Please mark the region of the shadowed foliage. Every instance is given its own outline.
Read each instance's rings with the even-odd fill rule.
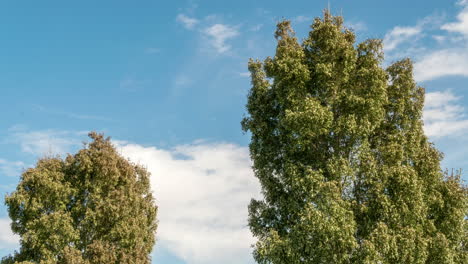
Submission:
[[[39,160],[34,168],[27,169],[22,175],[20,182],[14,192],[6,197],[6,202],[12,222],[12,230],[20,236],[21,249],[12,256],[3,258],[2,263],[61,263],[65,264],[132,263],[150,263],[150,254],[155,243],[156,221],[157,209],[150,188],[149,174],[145,168],[134,164],[120,155],[110,141],[101,134],[93,132],[88,135],[93,140],[74,155],[69,155],[64,159],[57,157],[46,157]]]
[[[260,264],[378,263],[383,264],[406,263],[417,264],[467,263],[467,191],[460,181],[460,175],[443,173],[440,166],[442,155],[428,140],[423,131],[422,113],[425,91],[414,82],[412,62],[407,58],[383,68],[382,40],[372,38],[356,45],[354,32],[344,27],[342,17],[333,16],[326,10],[323,18],[315,18],[308,37],[299,43],[288,21],[279,22],[275,35],[277,42],[276,54],[263,61],[249,60],[252,84],[247,103],[248,116],[242,121],[243,130],[251,133],[250,151],[255,174],[262,186],[264,200],[252,200],[249,207],[249,225],[257,241],[254,250],[254,258]]]

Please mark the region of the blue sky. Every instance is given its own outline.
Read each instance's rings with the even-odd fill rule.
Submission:
[[[13,191],[23,169],[34,165],[39,156],[49,153],[64,153],[77,151],[89,130],[101,131],[112,137],[123,155],[146,165],[152,173],[152,185],[160,206],[158,242],[153,255],[153,262],[171,264],[252,263],[249,245],[254,242],[246,225],[246,207],[251,197],[258,197],[259,187],[251,172],[247,148],[249,136],[242,133],[239,123],[245,113],[246,96],[250,85],[246,66],[249,57],[262,59],[274,53],[275,43],[273,35],[276,22],[283,18],[291,19],[299,39],[305,37],[313,17],[319,16],[329,1],[264,1],[254,0],[222,1],[87,1],[24,1],[0,1],[0,88],[2,92],[0,134],[0,256],[6,255],[16,248],[17,238],[8,230],[9,220],[2,200],[6,193]],[[387,64],[400,58],[409,57],[415,61],[415,79],[426,88],[425,128],[432,141],[445,153],[444,167],[468,170],[467,149],[468,136],[468,1],[412,1],[330,0],[332,13],[343,14],[347,25],[355,30],[360,41],[369,38],[384,38]]]

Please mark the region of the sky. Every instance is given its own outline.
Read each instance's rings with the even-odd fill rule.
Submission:
[[[442,168],[468,170],[468,72],[468,1],[404,0],[312,0],[269,1],[251,0],[223,1],[133,1],[111,0],[89,1],[18,0],[0,2],[0,82],[2,118],[0,122],[0,257],[12,253],[18,246],[18,237],[9,230],[10,221],[3,197],[14,190],[22,171],[33,166],[42,155],[73,153],[80,148],[88,132],[94,130],[111,136],[120,153],[135,162],[145,165],[152,174],[151,183],[159,207],[157,243],[152,254],[153,263],[178,264],[253,263],[250,246],[254,241],[247,226],[247,206],[251,198],[260,198],[260,187],[252,172],[248,151],[249,135],[242,132],[240,122],[246,113],[245,106],[250,83],[247,63],[249,58],[263,59],[274,54],[275,46],[274,32],[276,23],[282,19],[290,19],[299,39],[305,38],[314,17],[321,16],[322,10],[329,5],[333,14],[344,16],[346,26],[355,30],[359,42],[371,37],[384,39],[385,65],[406,57],[414,60],[414,75],[417,82],[426,89],[426,104],[424,112],[425,131],[436,147],[445,153]]]

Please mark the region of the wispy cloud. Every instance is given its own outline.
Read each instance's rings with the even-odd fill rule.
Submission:
[[[455,136],[468,130],[468,120],[465,115],[465,111],[463,106],[459,104],[460,97],[455,96],[452,92],[448,91],[442,92],[434,92],[426,94],[425,107],[423,115],[425,124],[424,129],[427,136],[434,137]]]
[[[14,131],[8,138],[7,141],[11,143],[19,144],[23,152],[38,156],[60,154],[64,154],[69,152],[75,148],[81,145],[81,137],[87,133],[85,132],[75,132],[56,130],[47,130],[35,131],[22,130],[18,131]]]
[[[436,79],[440,77],[449,76],[468,76],[468,52],[467,48],[449,48],[440,50],[436,50],[428,53],[417,60],[414,66],[414,73],[416,81],[424,81]]]
[[[463,8],[456,17],[458,21],[441,24],[440,28],[445,35],[440,33],[432,37],[440,44],[440,48],[426,52],[416,60],[415,69],[415,77],[417,81],[424,81],[431,80],[446,76],[468,76],[468,1],[459,1],[459,5],[463,5]]]
[[[151,180],[156,199],[160,209],[158,217],[160,222],[158,230],[159,247],[165,248],[185,261],[192,264],[236,263],[248,263],[252,262],[250,246],[254,241],[247,226],[247,206],[251,198],[259,196],[259,185],[252,172],[251,165],[247,148],[225,143],[206,143],[200,142],[189,145],[181,145],[169,150],[162,149],[121,142],[117,142],[120,152],[132,160],[146,166],[151,173]]]
[[[207,42],[211,50],[218,54],[226,53],[231,50],[231,45],[228,44],[227,41],[236,37],[240,34],[238,27],[222,23],[217,22],[221,18],[217,15],[211,15],[207,16],[200,20],[195,18],[192,18],[182,14],[180,14],[175,18],[178,22],[183,24],[186,29],[192,30],[197,29],[196,31],[203,40]],[[258,29],[253,28],[253,30],[258,30],[262,27],[257,25]]]
[[[18,176],[21,174],[21,170],[24,169],[25,165],[25,163],[21,161],[11,161],[3,159],[0,159],[0,176],[4,175],[9,177],[13,177]]]
[[[429,31],[437,29],[443,24],[444,19],[444,15],[434,14],[423,18],[416,23],[416,25],[408,26],[397,26],[388,31],[385,35],[383,40],[384,44],[384,50],[388,58],[394,58],[410,56],[413,57],[426,53],[426,49],[425,45],[421,45],[420,41],[431,35]]]
[[[221,54],[226,52],[230,50],[231,46],[225,42],[239,35],[238,30],[234,27],[228,25],[222,24],[215,24],[206,28],[203,32],[209,37],[211,45],[215,49],[217,53]]]
[[[185,28],[190,30],[195,28],[194,27],[199,23],[199,20],[195,18],[189,17],[183,14],[178,14],[176,18],[176,21],[182,24]]]
[[[411,27],[411,26],[404,27],[398,26],[394,28],[384,36],[384,50],[386,51],[390,51],[395,49],[398,45],[402,43],[410,40],[420,35],[422,31],[422,26],[420,25],[419,25]]]
[[[458,4],[462,6],[463,6],[463,8],[459,14],[457,16],[457,21],[449,23],[444,24],[441,28],[450,32],[460,33],[461,34],[468,37],[468,1],[464,0],[465,1],[459,1]]]

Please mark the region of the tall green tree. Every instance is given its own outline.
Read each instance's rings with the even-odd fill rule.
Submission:
[[[145,168],[134,164],[121,156],[108,138],[93,132],[88,135],[93,140],[74,155],[69,155],[64,159],[57,157],[48,157],[40,159],[34,168],[30,168],[23,173],[19,184],[14,192],[6,197],[6,203],[12,222],[12,231],[20,236],[21,249],[12,256],[3,259],[2,263],[61,263],[65,264],[140,263],[150,263],[150,254],[155,243],[156,220],[157,210],[150,188],[149,174]]]
[[[413,79],[412,62],[408,59],[395,62],[387,68],[383,68],[382,40],[372,38],[356,45],[354,32],[344,27],[342,17],[332,15],[325,10],[323,18],[316,18],[306,39],[299,43],[288,20],[278,23],[275,35],[277,42],[276,55],[263,61],[249,60],[252,84],[247,103],[248,116],[242,120],[243,130],[251,133],[250,151],[255,175],[262,185],[263,200],[252,200],[249,207],[249,225],[257,241],[253,256],[260,264],[333,263],[370,263],[391,264],[400,263],[417,264],[467,263],[467,192],[457,173],[449,175],[441,171],[440,162],[443,156],[428,140],[423,131],[422,113],[424,101],[424,89],[418,86]]]

